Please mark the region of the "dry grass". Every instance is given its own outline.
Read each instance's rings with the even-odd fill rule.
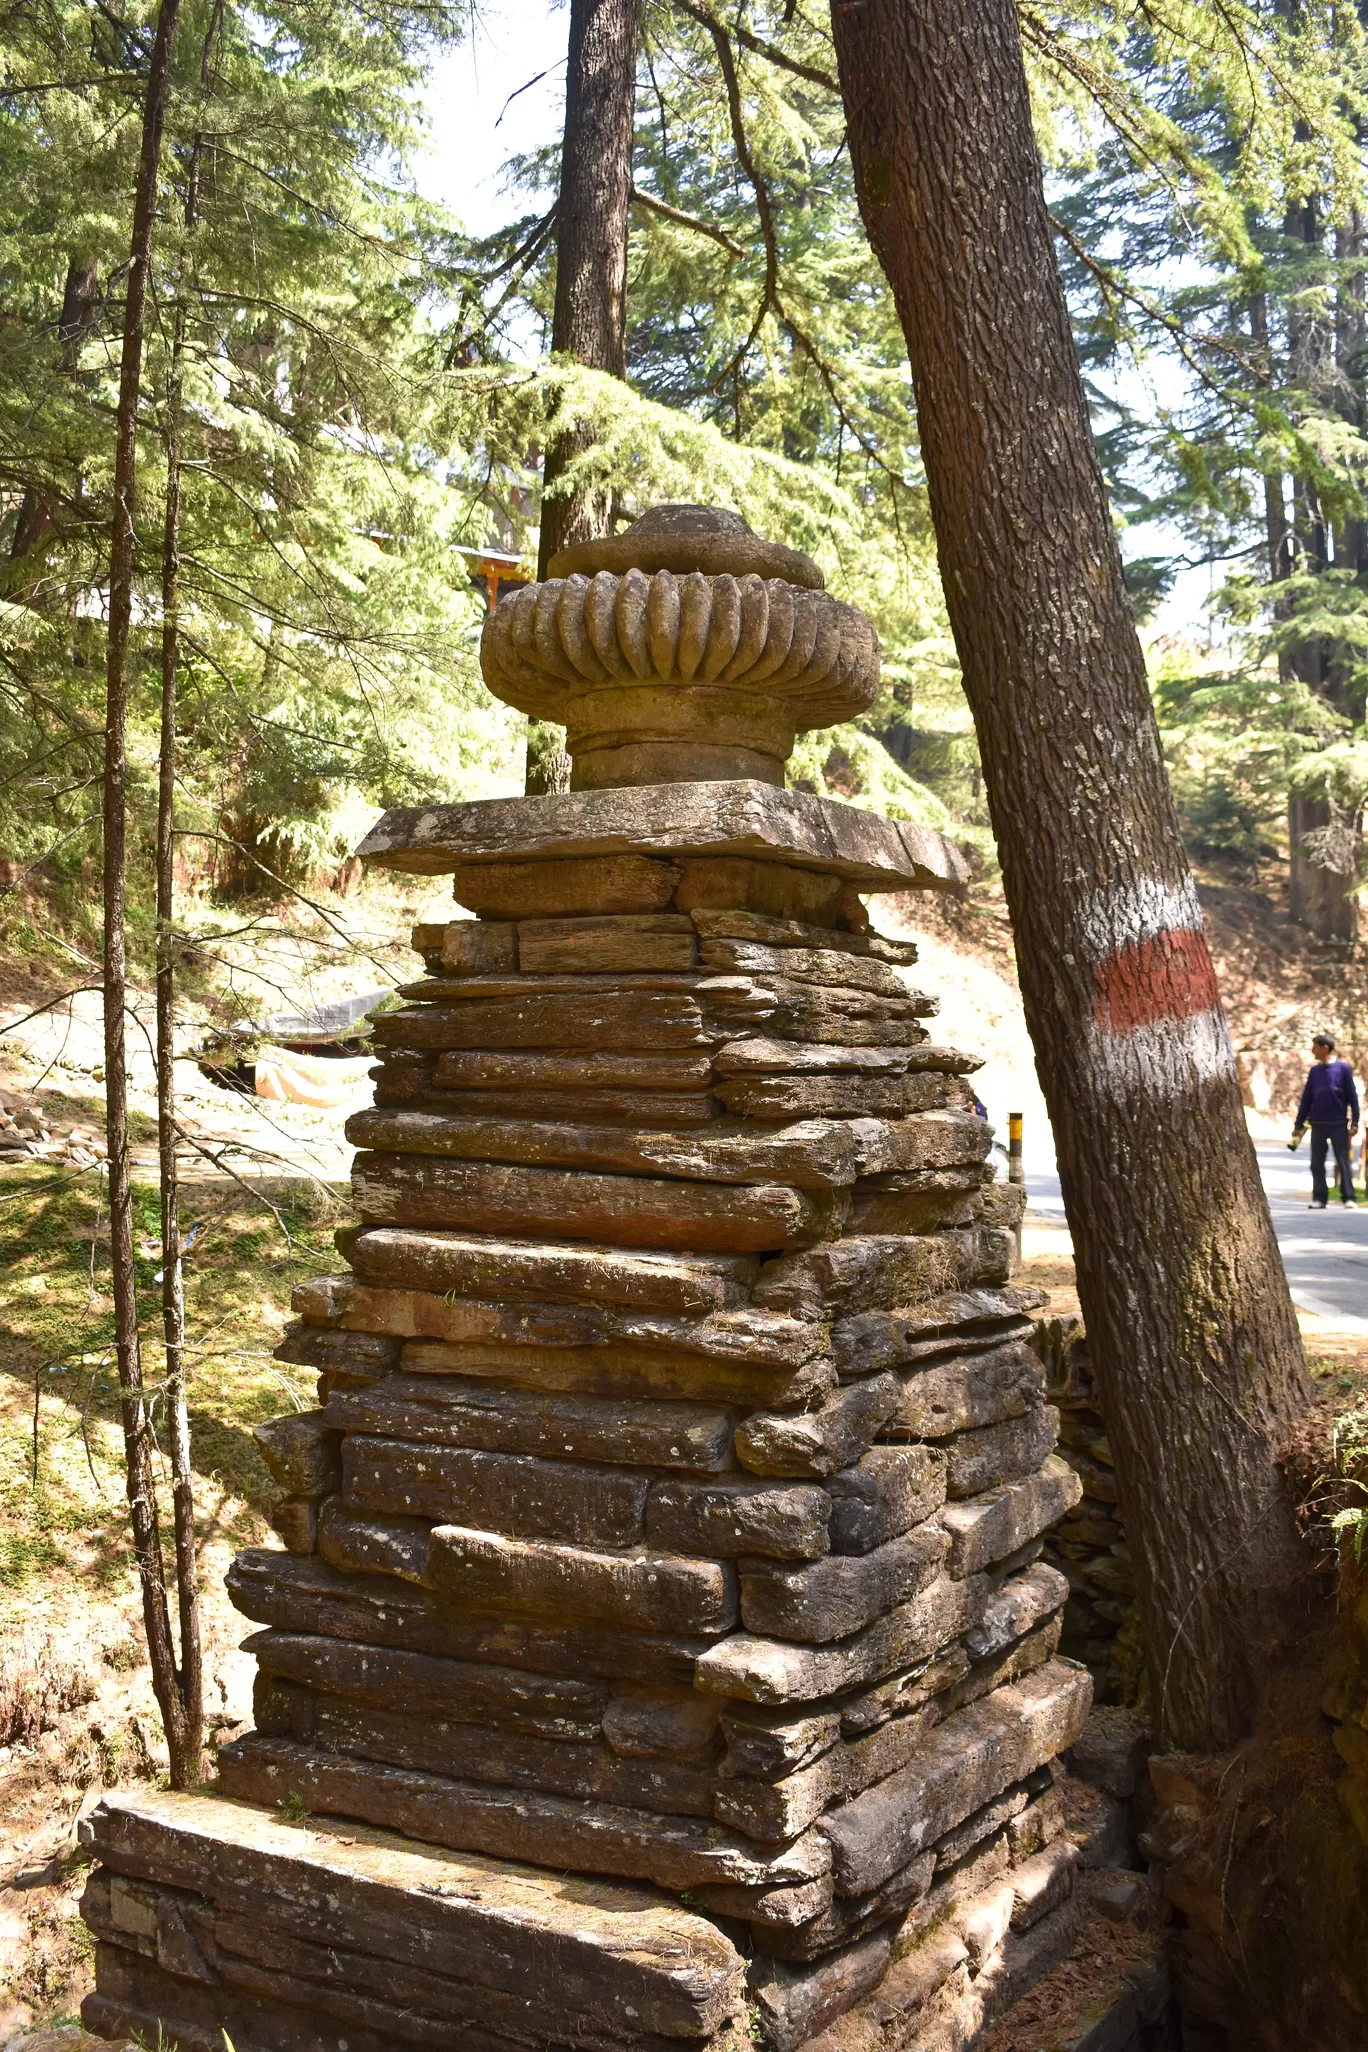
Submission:
[[[82,1881],[73,1832],[79,1814],[103,1789],[156,1780],[166,1768],[160,1724],[143,1655],[140,1610],[128,1541],[108,1274],[108,1213],[96,1174],[71,1176],[37,1164],[0,1171],[0,1721],[0,2032],[72,2013],[88,1981],[89,1953],[75,1907]],[[235,1728],[250,1704],[250,1663],[235,1649],[245,1630],[223,1595],[223,1572],[239,1547],[263,1540],[273,1490],[250,1433],[255,1423],[316,1402],[313,1375],[271,1359],[296,1281],[336,1266],[331,1236],[341,1197],[307,1182],[268,1186],[284,1226],[231,1182],[202,1180],[186,1186],[182,1216],[206,1222],[187,1267],[190,1399],[206,1637],[207,1707],[213,1736]],[[137,1186],[135,1215],[147,1383],[161,1378],[156,1188]]]

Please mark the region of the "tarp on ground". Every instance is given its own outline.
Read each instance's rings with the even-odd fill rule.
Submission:
[[[339,1109],[356,1101],[368,1101],[370,1094],[369,1074],[375,1058],[369,1054],[351,1058],[313,1056],[271,1044],[262,1044],[255,1057],[255,1092],[258,1097],[279,1102],[296,1103],[326,1110]]]

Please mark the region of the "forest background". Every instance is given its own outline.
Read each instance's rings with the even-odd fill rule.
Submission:
[[[158,200],[140,417],[130,747],[134,839],[154,834],[167,453],[178,436],[182,629],[176,823],[189,984],[211,985],[225,905],[334,873],[382,806],[521,788],[523,724],[484,691],[475,652],[486,593],[470,574],[484,547],[535,562],[541,452],[572,420],[592,431],[564,490],[598,484],[619,523],[665,497],[721,502],[820,560],[832,586],[873,614],[885,651],[885,690],[864,720],[802,744],[792,780],[951,830],[993,866],[975,742],[941,601],[902,334],[860,226],[825,20],[799,0],[711,12],[703,0],[648,0],[641,13],[625,382],[548,359],[558,123],[507,168],[503,224],[474,234],[436,190],[427,141],[462,157],[432,72],[473,29],[467,9],[438,0],[308,0],[281,6],[186,0],[176,41]],[[1216,8],[1068,3],[1020,10],[1060,257],[1137,613],[1152,622],[1177,576],[1196,569],[1213,594],[1201,632],[1150,634],[1151,678],[1174,786],[1193,851],[1251,863],[1290,859],[1306,917],[1329,938],[1352,935],[1368,785],[1368,579],[1363,20],[1351,9],[1283,1]],[[108,0],[23,0],[0,14],[0,946],[97,957],[98,784],[119,341],[151,10]],[[146,968],[155,935],[150,862],[133,861],[131,945]],[[524,71],[558,77],[553,13]]]

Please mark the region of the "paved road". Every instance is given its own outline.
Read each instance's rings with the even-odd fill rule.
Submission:
[[[1368,1203],[1350,1212],[1335,1202],[1324,1212],[1310,1210],[1309,1141],[1294,1155],[1280,1142],[1263,1142],[1256,1150],[1291,1293],[1299,1308],[1333,1321],[1336,1330],[1368,1335]],[[1028,1135],[1026,1162],[1029,1207],[1039,1216],[1064,1221],[1058,1176],[1052,1156],[1032,1151]]]

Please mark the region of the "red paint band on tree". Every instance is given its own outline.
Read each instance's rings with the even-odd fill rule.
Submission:
[[[1179,1020],[1217,1008],[1221,999],[1206,937],[1197,930],[1177,930],[1129,946],[1116,953],[1096,969],[1094,1018],[1102,1031],[1117,1035],[1164,1020]]]

